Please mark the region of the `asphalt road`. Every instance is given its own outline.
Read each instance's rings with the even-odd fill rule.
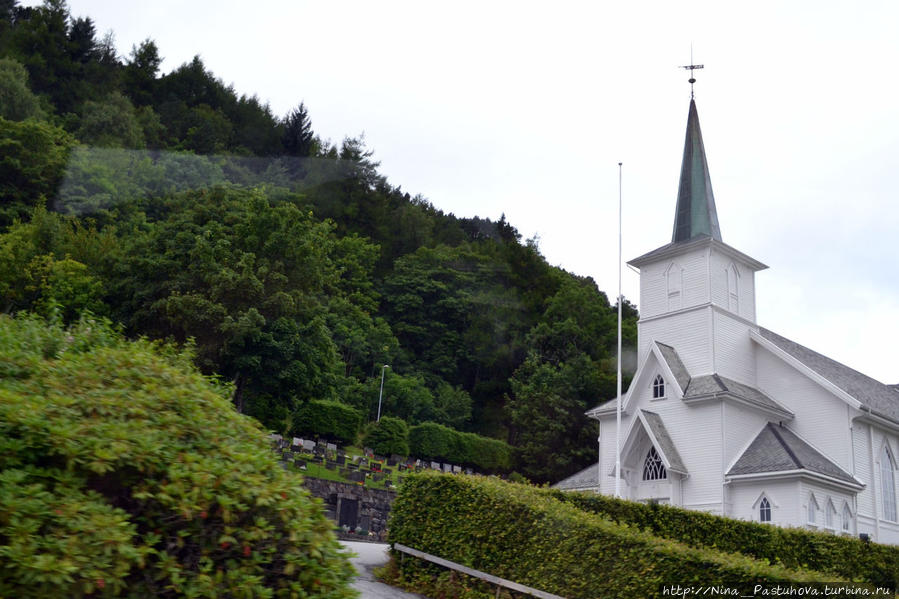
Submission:
[[[386,564],[389,558],[387,544],[346,541],[340,541],[343,546],[358,555],[350,560],[358,573],[352,587],[360,592],[361,599],[427,599],[421,595],[406,592],[396,588],[376,581],[372,571],[375,568]]]

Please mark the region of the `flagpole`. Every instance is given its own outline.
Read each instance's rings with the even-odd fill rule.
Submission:
[[[622,402],[621,398],[622,390],[622,190],[622,163],[619,162],[619,243],[618,266],[618,311],[617,334],[617,390],[616,413],[616,456],[615,479],[615,496],[621,498],[621,422]]]

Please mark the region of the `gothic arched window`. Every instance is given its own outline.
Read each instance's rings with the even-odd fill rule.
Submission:
[[[818,509],[818,505],[813,494],[810,494],[807,507],[807,522],[810,524],[816,524],[816,516]]]
[[[739,283],[740,273],[735,263],[731,263],[726,270],[726,274],[728,290],[728,308],[734,312],[739,313]]]
[[[851,511],[847,503],[844,503],[842,514],[842,530],[845,532],[851,532],[851,524],[852,516]]]
[[[653,445],[648,452],[644,461],[643,470],[643,480],[645,481],[660,480],[667,479],[667,472],[663,463],[654,446]]]
[[[657,375],[654,380],[652,386],[653,392],[652,396],[654,399],[663,398],[665,397],[665,385],[664,380],[661,375]]]
[[[764,496],[759,504],[759,522],[771,522],[771,506],[769,500]]]
[[[894,472],[896,468],[891,453],[885,444],[882,450],[880,459],[883,512],[885,520],[897,521],[897,512],[896,489],[895,476]]]
[[[828,498],[825,509],[825,526],[830,529],[834,529],[834,523],[836,514],[836,510],[831,500]]]

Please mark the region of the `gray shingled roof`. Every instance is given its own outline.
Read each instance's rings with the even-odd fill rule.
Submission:
[[[589,488],[598,486],[598,473],[599,463],[594,464],[575,474],[559,482],[551,487],[562,490],[573,490]]]
[[[764,328],[759,328],[760,335],[857,400],[871,411],[899,423],[899,394],[893,388],[844,365]]]
[[[799,470],[805,470],[855,484],[861,484],[855,478],[805,442],[788,429],[780,425],[768,423],[761,431],[727,474],[730,475],[772,473]]]
[[[669,463],[669,469],[676,472],[686,474],[687,470],[660,416],[656,413],[645,410],[641,410],[646,422],[659,445],[658,449],[667,459]]]
[[[685,400],[697,397],[718,393],[727,392],[747,402],[788,414],[793,415],[790,411],[757,389],[717,374],[695,377],[691,379],[684,396]]]
[[[686,390],[691,378],[689,373],[679,357],[675,349],[668,345],[658,342],[656,342],[660,352],[674,375],[681,389]]]

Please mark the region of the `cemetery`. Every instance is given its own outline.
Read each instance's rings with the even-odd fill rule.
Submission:
[[[340,446],[330,442],[272,434],[268,436],[272,448],[284,469],[298,472],[304,475],[304,487],[324,502],[325,514],[337,527],[337,535],[344,539],[382,541],[386,539],[387,521],[396,490],[410,473],[429,471],[457,474],[474,474],[473,470],[459,465],[400,456],[395,454],[388,456],[377,455],[368,447]]]

